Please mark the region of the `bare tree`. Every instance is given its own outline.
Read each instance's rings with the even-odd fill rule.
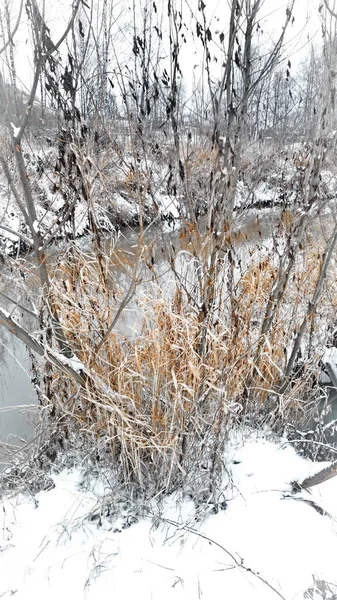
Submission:
[[[9,185],[29,229],[36,261],[38,268],[41,286],[45,300],[49,306],[51,322],[62,353],[68,357],[72,357],[72,352],[67,343],[59,322],[57,311],[53,299],[50,295],[50,285],[44,248],[44,240],[39,229],[35,201],[29,181],[21,145],[24,134],[32,112],[41,73],[46,63],[52,59],[53,55],[61,45],[70,31],[80,4],[80,0],[74,4],[70,20],[64,32],[55,44],[51,40],[48,29],[43,20],[35,0],[27,5],[31,21],[35,46],[35,71],[33,84],[30,92],[26,111],[18,127],[12,131],[12,148],[17,168],[21,189],[16,187],[5,156],[0,155],[0,161]],[[3,324],[8,323],[8,316],[2,311]]]

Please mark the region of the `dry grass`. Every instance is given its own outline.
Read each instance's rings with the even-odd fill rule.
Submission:
[[[271,291],[278,276],[278,260],[273,248],[245,253],[245,267],[239,250],[236,255],[237,267],[235,279],[229,290],[227,261],[223,260],[216,286],[218,298],[216,309],[207,327],[204,351],[200,351],[203,328],[202,312],[192,303],[186,288],[191,287],[190,266],[184,281],[173,280],[168,292],[164,293],[162,283],[152,278],[157,269],[144,270],[148,277],[133,298],[133,317],[142,322],[140,335],[131,338],[122,335],[119,323],[107,334],[125,293],[120,277],[116,276],[116,255],[113,247],[98,259],[94,254],[86,255],[75,249],[63,255],[54,271],[52,292],[57,301],[62,326],[73,349],[85,366],[87,381],[86,390],[79,391],[57,371],[52,372],[48,395],[54,405],[53,413],[64,420],[67,426],[105,442],[127,476],[142,483],[147,475],[164,487],[178,474],[186,474],[192,462],[203,449],[206,439],[216,441],[222,429],[241,409],[246,415],[253,414],[258,404],[263,407],[272,394],[277,395],[296,333],[305,314],[318,277],[323,248],[317,245],[300,253],[268,334],[261,338],[261,325]],[[295,376],[287,394],[278,397],[277,408],[280,418],[285,420],[291,415],[300,418],[308,412],[305,402],[306,393],[310,388],[337,299],[332,268],[323,293],[302,345],[302,356],[305,367],[299,379]],[[127,275],[131,278],[135,272],[130,270]],[[202,287],[204,281],[196,279]]]

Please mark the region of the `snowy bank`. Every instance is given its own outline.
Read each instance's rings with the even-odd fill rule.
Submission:
[[[198,506],[189,498],[176,493],[149,507],[137,510],[128,505],[121,506],[118,515],[113,505],[98,517],[102,498],[109,493],[101,478],[86,478],[78,468],[52,476],[55,487],[49,491],[40,492],[35,498],[22,495],[3,501],[0,540],[0,598],[10,598],[14,593],[17,600],[64,599],[89,599],[185,600],[227,598],[232,600],[303,599],[333,598],[337,590],[336,556],[337,478],[301,494],[291,495],[291,481],[302,478],[322,467],[298,457],[292,448],[282,443],[272,443],[256,437],[231,442],[224,458],[228,473],[216,508],[205,503]],[[316,504],[323,509],[323,514],[314,508]]]

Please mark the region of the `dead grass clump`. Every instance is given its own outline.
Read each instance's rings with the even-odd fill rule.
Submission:
[[[167,293],[156,280],[141,283],[141,291],[133,297],[133,317],[142,321],[140,334],[132,338],[122,334],[114,318],[125,295],[121,277],[111,278],[116,269],[116,261],[106,253],[98,262],[94,255],[85,255],[77,250],[60,260],[54,271],[52,290],[58,309],[62,326],[74,351],[83,364],[86,377],[86,388],[79,389],[56,371],[51,374],[50,393],[54,414],[76,430],[95,439],[104,440],[125,474],[141,483],[148,476],[165,487],[177,475],[186,475],[191,464],[206,446],[205,441],[215,440],[224,426],[236,415],[238,406],[246,415],[267,403],[271,395],[277,399],[278,414],[284,419],[291,414],[304,415],[303,399],[317,369],[322,336],[322,318],[336,301],[336,292],[323,295],[312,317],[300,348],[304,366],[300,377],[295,374],[286,394],[278,395],[294,340],[308,309],[308,302],[314,292],[321,264],[321,250],[316,246],[299,255],[269,328],[262,334],[262,328],[271,294],[279,276],[278,259],[272,251],[251,255],[244,268],[237,272],[229,288],[228,267],[225,258],[218,273],[216,310],[205,328],[197,303],[193,305],[186,286],[178,279]],[[199,276],[196,280],[202,287],[204,279]]]

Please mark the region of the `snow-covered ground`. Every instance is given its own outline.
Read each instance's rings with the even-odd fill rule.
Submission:
[[[22,495],[3,501],[1,509],[0,552],[0,598],[9,598],[13,595],[17,600],[88,599],[186,600],[227,598],[232,600],[303,599],[336,598],[337,588],[337,521],[337,478],[301,494],[291,494],[290,482],[303,478],[323,467],[301,459],[285,442],[273,443],[258,436],[246,433],[231,440],[224,458],[227,473],[216,514],[213,506],[205,504],[197,507],[191,499],[177,492],[160,503],[138,512],[125,506],[118,516],[94,520],[101,498],[110,492],[99,479],[85,477],[81,469],[66,470],[53,476],[55,487],[34,497]],[[315,503],[325,511],[322,515],[305,499]]]

